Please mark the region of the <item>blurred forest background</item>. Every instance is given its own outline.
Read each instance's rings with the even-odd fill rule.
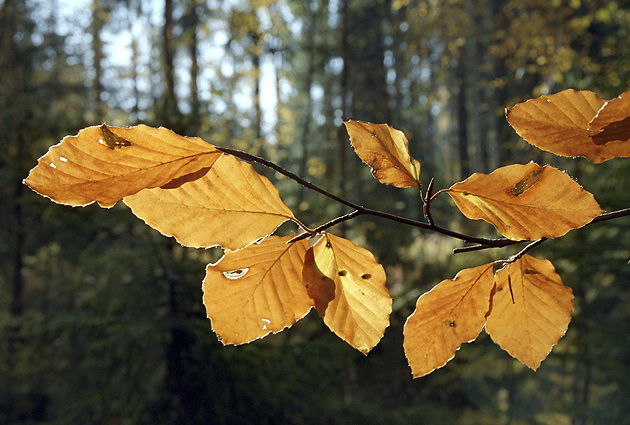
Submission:
[[[518,247],[452,255],[458,241],[370,217],[333,229],[373,252],[386,269],[394,304],[391,325],[381,342],[366,358],[335,337],[313,313],[286,331],[241,347],[223,347],[212,331],[201,300],[205,264],[219,257],[216,250],[185,249],[143,224],[123,206],[74,208],[57,205],[32,192],[20,182],[50,146],[92,124],[127,126],[142,122],[263,156],[356,203],[414,218],[423,217],[416,192],[380,185],[352,152],[342,119],[385,122],[407,133],[413,155],[422,162],[425,187],[432,176],[439,190],[475,172],[489,172],[503,164],[534,160],[564,169],[590,191],[607,211],[630,206],[630,160],[618,158],[597,166],[540,152],[519,140],[504,118],[504,107],[565,88],[590,89],[608,100],[627,90],[630,73],[630,1],[572,0],[83,0],[0,0],[0,424],[552,424],[557,425],[630,424],[630,232],[628,218],[597,224],[541,245],[531,254],[551,259],[566,284],[574,290],[576,310],[569,331],[535,373],[495,346],[483,332],[473,344],[465,344],[449,365],[414,381],[402,350],[402,327],[418,296],[463,268],[511,255]],[[305,224],[316,225],[345,212],[342,208],[280,176],[261,170],[279,186],[284,200]],[[446,197],[433,205],[437,224],[483,236],[496,236],[492,227],[463,221]]]

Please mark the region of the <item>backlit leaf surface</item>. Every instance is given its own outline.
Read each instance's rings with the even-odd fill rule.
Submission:
[[[392,301],[386,286],[386,276],[383,268],[370,252],[345,239],[326,233],[313,247],[311,261],[307,263],[307,267],[315,267],[326,279],[312,279],[309,285],[309,294],[314,297],[316,308],[327,326],[338,336],[366,355],[381,339],[389,322],[389,317],[392,310]]]
[[[309,241],[303,240],[288,244],[292,236],[284,237],[271,236],[256,244],[252,244],[238,251],[227,251],[222,259],[215,264],[208,265],[203,283],[203,301],[213,329],[220,338],[223,344],[243,344],[264,336],[272,332],[276,333],[293,324],[307,313],[313,305],[302,280],[305,253],[310,247]]]
[[[419,162],[410,156],[408,140],[402,131],[394,129],[386,124],[376,124],[359,121],[346,121],[345,124],[352,144],[358,156],[371,167],[372,173],[381,183],[393,185],[397,187],[419,187],[421,166]]]
[[[597,155],[590,159],[594,162],[602,162],[617,157],[630,157],[630,92],[627,92],[607,102],[589,124],[589,130],[598,132],[591,136],[591,140],[597,147],[596,151]]]
[[[423,376],[444,365],[455,356],[462,343],[474,340],[483,328],[486,316],[489,312],[491,292],[494,285],[493,263],[459,271],[454,280],[444,280],[418,299],[414,313],[408,318],[404,328],[404,349],[414,377]]]
[[[216,245],[235,250],[272,233],[282,223],[294,217],[290,209],[283,203],[275,186],[265,177],[259,174],[248,164],[228,155],[223,155],[203,177],[171,189],[156,188],[142,191],[134,195],[125,197],[124,201],[132,210],[135,215],[141,218],[150,226],[169,236],[173,236],[183,245],[195,247],[208,247]]]
[[[198,138],[191,138],[180,136],[165,128],[153,128],[143,125],[127,128],[110,127],[103,125],[84,128],[75,136],[67,136],[39,159],[38,164],[24,181],[30,187],[38,193],[58,203],[76,206],[82,206],[97,202],[103,207],[110,207],[123,197],[134,194],[143,189],[164,186],[178,179],[182,182],[189,176],[195,176],[210,169],[221,154],[215,147]]]
[[[593,196],[563,172],[550,166],[541,167],[533,162],[525,165],[517,164],[501,167],[488,175],[476,173],[464,181],[455,184],[447,190],[461,212],[470,219],[481,219],[493,224],[502,235],[513,240],[537,239],[541,237],[553,238],[562,236],[572,229],[582,227],[603,212]]]
[[[571,289],[563,285],[561,278],[556,274],[553,265],[547,260],[538,259],[525,255],[517,261],[500,269],[495,276],[497,288],[493,300],[493,307],[486,323],[486,330],[495,342],[510,354],[531,368],[536,370],[554,346],[565,333],[570,322],[573,309],[573,294]]]
[[[630,99],[627,93],[607,102],[589,90],[577,91],[569,89],[558,93],[529,100],[506,109],[507,120],[520,136],[530,143],[541,149],[563,156],[582,156],[595,163],[599,163],[617,157],[630,157]]]

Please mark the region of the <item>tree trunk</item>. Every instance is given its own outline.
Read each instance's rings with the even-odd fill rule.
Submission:
[[[348,87],[349,65],[350,61],[349,59],[348,38],[349,32],[348,30],[349,0],[342,0],[341,11],[341,32],[340,37],[341,57],[343,65],[341,73],[340,86],[341,107],[342,121],[348,119],[348,100],[349,92]],[[339,182],[338,186],[340,191],[339,196],[345,199],[348,185],[346,175],[346,156],[347,142],[345,130],[338,131],[338,171]],[[345,237],[346,224],[343,221],[337,228],[340,236]],[[343,215],[345,210],[341,204],[339,215]]]
[[[92,5],[92,19],[90,27],[92,38],[93,67],[94,71],[93,86],[95,122],[104,122],[105,116],[105,102],[103,101],[104,87],[102,81],[102,61],[104,56],[103,51],[103,43],[100,37],[105,22],[104,17],[108,13],[102,7],[101,2],[97,0],[93,0]]]
[[[457,88],[456,105],[457,129],[457,147],[459,158],[459,169],[460,179],[464,179],[470,175],[470,166],[468,132],[467,90],[466,83],[466,67],[464,53],[462,50],[459,62],[456,69],[456,84]]]
[[[304,94],[306,97],[306,108],[303,115],[301,142],[301,149],[299,162],[298,175],[305,177],[307,174],[307,166],[309,154],[308,144],[311,137],[310,133],[313,110],[313,101],[311,91],[313,84],[313,80],[315,69],[315,43],[314,30],[317,25],[317,16],[314,11],[309,14],[310,23],[309,21],[305,33],[305,38],[307,41],[307,66],[304,85]],[[299,189],[297,206],[300,206],[304,200],[306,188],[300,185]]]
[[[498,116],[491,114],[496,127],[497,149],[497,161],[500,167],[511,162],[510,145],[508,142],[510,133],[509,127],[505,123],[503,115]],[[495,22],[495,27],[491,30],[495,32],[503,30],[505,20],[503,16],[503,10],[504,2],[501,0],[490,0],[491,8],[491,22]],[[502,110],[506,106],[508,98],[508,85],[503,83],[494,90],[494,101],[490,109],[492,111]],[[499,54],[494,59],[494,79],[506,78],[506,71],[505,58]]]
[[[166,91],[163,96],[160,120],[160,124],[179,131],[177,127],[179,114],[175,89],[175,80],[174,57],[175,52],[173,36],[174,19],[173,14],[173,0],[164,0],[164,21],[162,29],[162,43],[163,69],[166,87]]]
[[[199,4],[198,0],[191,0],[187,16],[186,29],[189,33],[188,44],[188,50],[191,61],[190,74],[190,94],[189,101],[191,106],[191,110],[189,124],[187,129],[190,135],[198,135],[201,127],[201,105],[198,86],[199,72],[199,66],[198,62],[199,50],[198,46],[199,42],[198,33],[199,19],[198,10]]]
[[[253,45],[252,54],[252,62],[254,70],[254,96],[255,118],[255,148],[261,156],[265,156],[262,126],[262,114],[261,97],[260,95],[262,82],[261,61],[261,48],[260,43],[262,38],[257,29],[256,28],[252,34]]]

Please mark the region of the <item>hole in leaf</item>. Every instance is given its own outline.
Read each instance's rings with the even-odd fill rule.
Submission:
[[[371,274],[367,273],[363,274],[361,276],[362,279],[369,279],[371,278]]]
[[[337,273],[340,274],[338,275],[342,277],[347,275],[347,271],[345,270],[341,270]]]
[[[244,269],[239,269],[231,271],[227,271],[223,272],[223,275],[227,278],[231,280],[233,280],[238,279],[242,277],[248,272],[249,268],[242,268]]]
[[[271,320],[265,318],[261,318],[261,321],[264,323],[262,327],[263,330],[267,330],[267,325],[269,325],[271,324]]]

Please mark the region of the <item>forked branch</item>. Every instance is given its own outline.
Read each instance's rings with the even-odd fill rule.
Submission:
[[[431,217],[430,204],[437,195],[444,192],[444,189],[433,194],[433,180],[431,180],[424,197],[424,213],[428,223],[377,210],[369,209],[338,196],[308,181],[273,162],[249,153],[229,148],[216,147],[222,152],[249,162],[256,162],[277,172],[295,181],[302,186],[319,193],[354,210],[350,213],[338,217],[311,230],[304,231],[290,241],[293,242],[313,236],[342,222],[353,219],[361,215],[368,215],[436,232],[474,245],[454,249],[453,253],[461,253],[493,248],[498,248],[526,242],[525,240],[515,240],[504,238],[498,238],[494,239],[477,237],[465,234],[435,225]],[[630,208],[602,214],[591,221],[589,224],[610,220],[630,215]],[[517,256],[514,260],[510,259],[506,261],[514,261],[534,247],[543,242],[547,238],[541,238],[526,246]]]

